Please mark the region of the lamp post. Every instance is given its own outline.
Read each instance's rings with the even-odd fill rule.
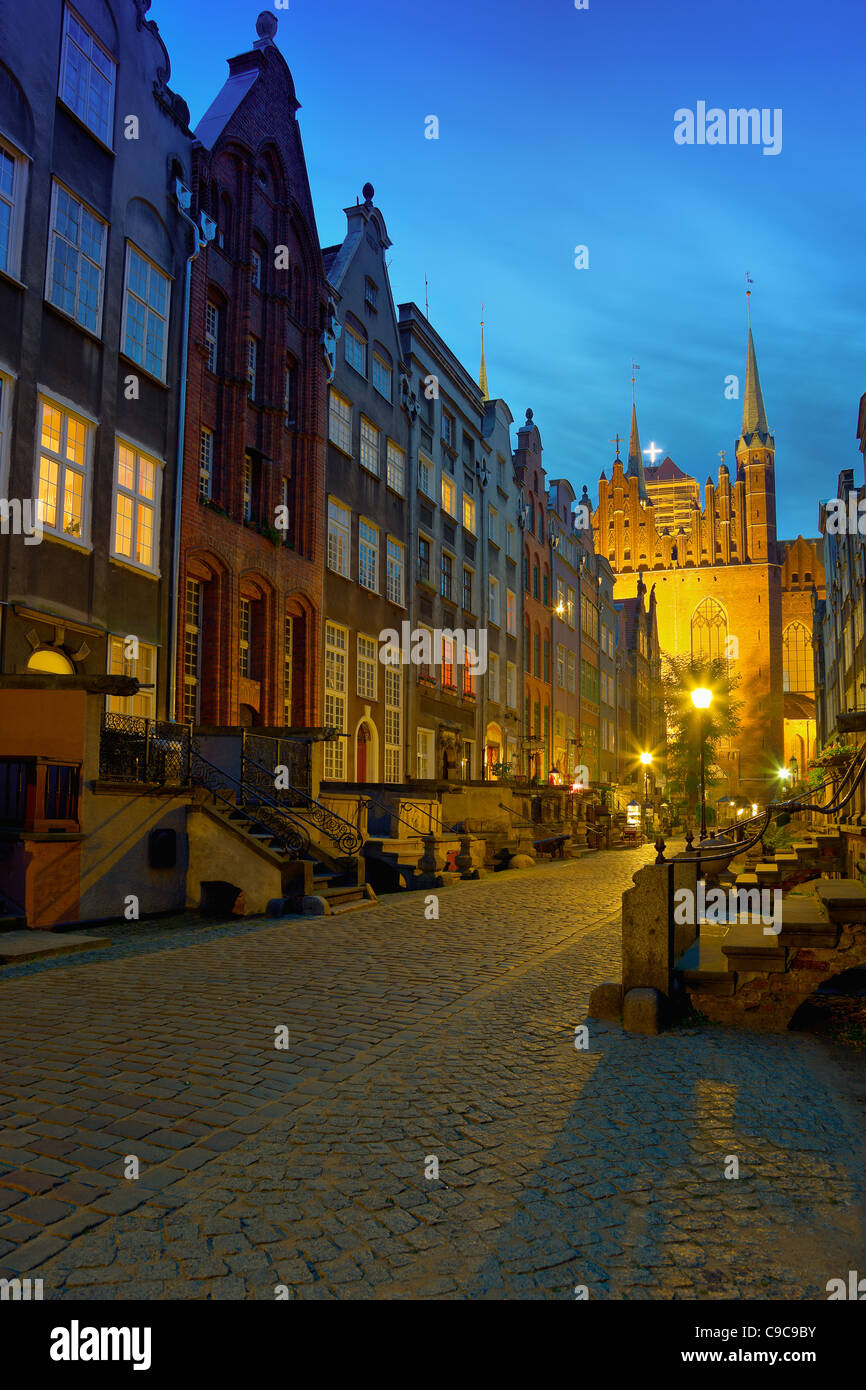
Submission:
[[[642,752],[640,756],[640,761],[644,768],[644,802],[643,809],[644,831],[646,830],[647,802],[648,798],[648,782],[649,768],[652,762],[652,755],[648,752]]]
[[[699,687],[691,692],[691,699],[698,713],[699,723],[700,755],[701,826],[700,839],[702,843],[707,838],[706,827],[705,775],[705,764],[704,731],[705,716],[704,712],[708,709],[712,699],[712,691],[704,687]]]

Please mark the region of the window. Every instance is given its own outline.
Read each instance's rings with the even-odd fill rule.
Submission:
[[[569,586],[567,592],[567,602],[566,613],[568,626],[574,629],[575,607],[575,590]]]
[[[372,367],[372,382],[374,387],[384,398],[390,402],[392,397],[392,368],[374,351]]]
[[[469,612],[473,612],[473,584],[474,574],[472,569],[468,567],[463,567],[463,574],[462,607]]]
[[[497,653],[490,653],[488,661],[488,696],[490,700],[498,703],[499,699],[499,658]]]
[[[44,399],[40,401],[41,410],[38,497],[42,505],[43,527],[47,531],[82,545],[88,541],[89,521],[87,510],[92,428],[81,419]]]
[[[498,545],[499,541],[498,524],[498,513],[496,508],[490,505],[488,509],[489,521],[488,532],[489,540]]]
[[[357,695],[366,700],[375,700],[376,694],[377,648],[375,639],[359,634],[357,640]]]
[[[419,627],[418,632],[420,640],[418,655],[429,659],[418,661],[418,681],[423,680],[432,684],[436,683],[435,666],[435,661],[438,655],[434,648],[433,632],[429,629],[424,627]]]
[[[324,724],[336,730],[338,737],[324,743],[324,777],[329,780],[345,780],[346,752],[345,726],[346,722],[346,656],[348,640],[348,630],[328,621],[325,626],[325,672],[324,695]]]
[[[516,636],[516,595],[512,590],[506,589],[506,630],[508,635]]]
[[[556,649],[556,676],[557,686],[561,688],[565,687],[566,654],[564,645],[560,643]]]
[[[206,364],[209,370],[216,373],[218,364],[219,331],[220,323],[220,311],[217,305],[210,300],[206,302],[205,325],[205,342],[207,357]]]
[[[404,491],[405,452],[389,439],[386,448],[386,476],[387,486],[402,496]]]
[[[525,671],[528,675],[531,671],[531,657],[530,634],[528,622],[524,625],[524,663]]]
[[[454,482],[449,478],[443,475],[442,480],[442,509],[449,516],[456,519],[456,488]]]
[[[329,440],[347,454],[351,454],[352,404],[331,386],[330,391],[329,422]]]
[[[443,689],[456,690],[454,678],[454,647],[453,638],[443,633],[441,640],[442,644],[441,651],[442,685]]]
[[[584,698],[597,704],[599,700],[599,671],[586,660],[581,660],[581,693]]]
[[[506,526],[505,547],[506,559],[515,560],[515,532],[514,527],[509,524]]]
[[[284,676],[284,724],[290,728],[292,724],[293,665],[293,652],[294,648],[293,635],[293,617],[286,613],[284,621],[284,652],[283,656]]]
[[[123,352],[159,380],[165,380],[170,287],[169,278],[146,258],[131,244],[127,244],[124,314]]]
[[[516,709],[517,693],[517,669],[515,664],[511,662],[506,662],[506,704],[509,709]]]
[[[108,675],[132,676],[137,679],[142,687],[136,695],[128,697],[110,696],[106,697],[106,712],[148,718],[153,718],[155,714],[156,647],[142,642],[138,642],[137,657],[126,656],[128,645],[125,636],[110,636],[108,646]]]
[[[377,312],[378,288],[372,280],[368,277],[365,281],[365,306]]]
[[[434,762],[434,747],[435,743],[434,732],[428,729],[417,728],[416,736],[417,778],[424,780],[431,780],[435,777]]]
[[[253,287],[261,289],[262,280],[262,259],[260,253],[254,249],[251,254],[251,283]]]
[[[377,592],[378,562],[378,527],[362,518],[359,522],[359,585],[373,592]]]
[[[239,622],[239,670],[241,677],[250,678],[251,672],[251,652],[250,645],[252,621],[252,607],[251,600],[242,597],[240,601]]]
[[[455,426],[454,418],[443,407],[442,414],[442,439],[447,446],[452,449],[454,448]]]
[[[533,635],[533,673],[536,677],[540,677],[541,671],[541,658],[540,635],[537,629]]]
[[[46,299],[95,335],[99,333],[101,323],[107,224],[56,181],[53,187],[47,274]]]
[[[360,464],[371,473],[378,477],[380,465],[380,430],[362,414],[360,424]]]
[[[20,267],[20,251],[23,222],[26,169],[25,162],[12,147],[0,141],[0,269],[11,275],[18,275]]]
[[[565,612],[565,593],[563,580],[557,576],[556,583],[556,608],[560,610],[560,616],[564,616]]]
[[[431,550],[431,543],[429,539],[419,534],[418,547],[418,579],[426,582],[430,582]]]
[[[500,621],[499,612],[499,582],[497,578],[493,576],[489,576],[488,615],[488,621],[493,624],[498,626]]]
[[[474,442],[470,436],[464,434],[462,438],[462,458],[464,465],[471,474],[474,469]]]
[[[402,718],[402,667],[386,666],[384,674],[385,690],[385,740],[384,781],[389,782],[399,782],[401,778]]]
[[[451,600],[453,595],[453,557],[443,550],[441,558],[441,575],[440,590],[442,597]]]
[[[389,536],[386,542],[386,598],[395,604],[404,605],[404,545]]]
[[[725,612],[720,603],[714,598],[706,598],[695,610],[691,624],[692,660],[707,663],[716,659],[727,659],[727,620]]]
[[[187,579],[185,595],[184,665],[183,718],[186,723],[197,723],[199,718],[200,647],[201,631],[201,583],[194,579]]]
[[[367,346],[365,341],[346,324],[344,340],[344,358],[346,363],[366,379],[367,373]]]
[[[200,431],[199,466],[199,481],[198,494],[200,502],[212,499],[213,475],[213,431],[203,426]]]
[[[250,522],[253,517],[253,488],[254,474],[252,457],[248,454],[244,457],[242,481],[242,517],[244,522]]]
[[[157,569],[158,523],[158,492],[160,481],[159,463],[118,439],[116,451],[115,474],[114,521],[112,555],[152,572]]]
[[[113,118],[115,75],[115,62],[91,33],[66,6],[60,69],[59,97],[105,145],[111,145]]]
[[[470,698],[475,698],[476,694],[476,677],[473,669],[467,663],[462,668],[462,696]]]
[[[805,625],[795,621],[786,626],[783,635],[783,687],[785,691],[812,693],[814,689],[813,653],[811,637]]]
[[[419,451],[419,486],[421,491],[428,497],[433,498],[434,494],[433,490],[435,475],[435,468],[431,459],[426,455]]]
[[[463,527],[467,530],[474,534],[476,526],[475,519],[475,501],[465,493],[463,495]]]
[[[546,571],[543,576],[542,591],[542,600],[545,606],[549,606],[549,578]]]
[[[328,521],[327,566],[331,570],[348,578],[350,570],[350,510],[334,498],[328,498]]]
[[[249,393],[250,397],[255,398],[257,394],[258,341],[254,336],[250,336],[248,342],[248,369]]]
[[[545,682],[549,682],[551,678],[550,665],[550,643],[549,638],[545,636],[543,642],[543,678]]]
[[[598,642],[599,626],[598,610],[585,595],[581,595],[581,624],[583,632],[594,641]]]
[[[539,599],[539,568],[537,564],[533,565],[532,577],[533,581],[532,590],[533,598]]]

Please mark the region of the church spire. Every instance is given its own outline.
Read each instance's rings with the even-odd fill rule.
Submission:
[[[628,460],[626,472],[626,477],[637,477],[639,484],[639,499],[643,502],[648,502],[648,497],[636,416],[636,407],[634,397],[634,377],[632,377],[633,401],[631,427],[628,454]]]
[[[481,390],[482,396],[485,401],[489,400],[489,391],[485,357],[484,342],[484,323],[483,316],[484,306],[482,303],[481,336],[481,356],[479,374],[479,386]]]
[[[747,438],[757,433],[765,443],[769,434],[752,333],[749,325],[746,375],[743,408],[742,437]]]

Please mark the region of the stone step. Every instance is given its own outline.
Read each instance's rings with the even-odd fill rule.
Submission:
[[[734,995],[736,982],[735,976],[728,968],[728,960],[721,952],[721,939],[703,936],[698,937],[676,963],[674,969],[680,973],[685,986],[703,990],[710,994],[726,996]]]
[[[80,951],[86,951],[109,947],[112,943],[110,938],[85,936],[84,934],[37,929],[24,930],[0,935],[0,964],[21,963],[33,958],[58,955]]]
[[[798,896],[784,898],[782,906],[782,929],[777,939],[779,946],[794,948],[806,946],[834,947],[840,934],[818,901],[814,897]]]
[[[764,862],[760,862],[754,866],[754,872],[757,878],[758,882],[761,886],[772,886],[781,877],[779,867],[774,863]]]
[[[853,879],[843,878],[832,880],[823,879],[815,882],[815,892],[819,902],[825,906],[832,921],[842,923],[866,923],[866,886]]]
[[[728,969],[739,971],[781,973],[787,969],[787,949],[779,945],[775,935],[765,935],[761,924],[744,923],[729,925],[727,932],[721,943],[721,950],[728,962]]]

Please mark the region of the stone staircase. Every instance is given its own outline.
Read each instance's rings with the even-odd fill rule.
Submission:
[[[312,809],[281,807],[276,799],[264,796],[260,790],[237,782],[200,758],[210,771],[206,783],[203,778],[200,784],[208,796],[197,808],[213,823],[263,861],[272,871],[264,880],[275,887],[265,908],[269,916],[296,914],[332,916],[358,910],[376,901],[376,894],[366,880],[363,856],[343,853],[322,843],[324,836],[316,833],[316,820],[322,820],[315,803]],[[241,893],[246,893],[246,885],[240,884]]]
[[[694,1009],[714,1021],[778,1032],[787,1027],[801,1005],[827,980],[841,972],[866,963],[866,888],[856,880],[816,878],[813,868],[811,891],[790,895],[784,885],[779,933],[755,912],[741,912],[730,922],[701,921],[697,938],[674,964],[674,974]],[[784,857],[770,885],[765,875],[742,873],[735,878],[736,888],[778,887],[792,881],[787,875],[814,856],[815,844],[804,842]],[[822,857],[827,845],[817,851]]]

